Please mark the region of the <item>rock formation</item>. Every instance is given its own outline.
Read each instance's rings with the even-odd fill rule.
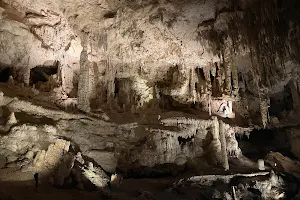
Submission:
[[[187,199],[192,198],[195,187],[204,191],[200,196],[204,198],[225,199],[288,199],[297,198],[296,191],[300,186],[297,181],[300,155],[299,140],[300,70],[300,29],[300,3],[295,0],[284,1],[280,0],[204,0],[142,0],[65,0],[61,1],[45,0],[0,0],[0,188],[10,188],[9,184],[33,179],[30,173],[39,173],[44,187],[75,188],[88,192],[96,190],[97,198],[136,199],[178,199],[181,193],[190,193]],[[170,188],[159,192],[150,187],[132,191],[125,184],[149,185],[148,181],[159,177],[164,179],[157,188]],[[0,190],[0,195],[9,194],[10,190]],[[207,188],[208,184],[216,186],[213,191]],[[191,178],[177,180],[187,176]]]

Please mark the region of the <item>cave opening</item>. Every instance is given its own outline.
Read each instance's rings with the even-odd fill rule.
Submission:
[[[249,137],[245,136],[245,135],[239,138],[238,139],[239,147],[241,148],[243,155],[250,159],[254,161],[265,158],[268,153],[271,152],[280,152],[282,155],[287,156],[291,158],[295,158],[295,156],[291,153],[290,148],[291,150],[290,144],[288,138],[288,136],[280,131],[268,129],[262,129],[260,130],[256,129],[251,132]]]
[[[10,77],[12,71],[10,67],[3,67],[5,68],[0,68],[0,82],[7,82],[9,78],[9,75]]]
[[[281,92],[276,94],[271,97],[270,98],[270,105],[269,112],[270,116],[274,116],[278,118],[279,120],[285,117],[283,114],[283,112],[288,112],[293,110],[293,100],[291,90],[289,86],[285,86],[284,90]]]
[[[58,73],[58,62],[57,62],[52,66],[37,66],[31,69],[30,72],[30,85],[34,85],[38,83],[39,82],[46,82],[48,81],[50,76]]]
[[[189,136],[186,138],[180,136],[178,137],[178,141],[181,146],[188,144],[190,142],[192,142],[195,136],[193,135],[191,136],[189,138]]]

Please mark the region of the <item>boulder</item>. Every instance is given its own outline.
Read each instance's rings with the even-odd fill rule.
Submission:
[[[75,159],[73,170],[72,168],[72,173],[74,178],[77,183],[77,188],[82,189],[99,189],[101,190],[107,187],[110,180],[108,176],[106,174],[102,169],[98,167],[94,167],[92,163],[90,162],[86,164],[88,165],[82,164],[76,160]]]
[[[48,149],[45,156],[45,166],[49,169],[55,169],[59,164],[63,158],[64,154],[66,154],[69,150],[70,142],[65,140],[59,139],[53,144],[49,145]]]
[[[72,154],[68,153],[69,154],[64,155],[63,160],[60,164],[57,172],[54,178],[54,185],[60,187],[64,185],[65,179],[69,176],[74,165],[74,162],[75,158]]]
[[[273,167],[286,172],[292,174],[297,177],[300,178],[300,162],[296,160],[293,160],[285,156],[278,152],[271,152],[269,153],[268,153],[265,160],[266,162],[267,163]]]
[[[47,151],[43,150],[39,151],[34,159],[33,164],[34,171],[39,172],[43,172],[47,173],[52,172],[57,169],[60,165],[60,164],[64,159],[65,154],[69,151],[70,142],[61,139],[57,139],[55,143],[56,144],[50,144]]]
[[[86,154],[86,155],[91,158],[95,160],[95,162],[99,165],[106,171],[112,173],[114,173],[116,169],[117,164],[117,160],[113,152],[101,151],[91,151]]]
[[[121,185],[123,178],[120,174],[112,174],[111,177],[110,183],[111,189],[118,188],[119,188],[120,184]]]

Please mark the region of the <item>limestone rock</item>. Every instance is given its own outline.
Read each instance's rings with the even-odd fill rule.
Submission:
[[[57,169],[62,161],[64,160],[64,155],[68,153],[70,142],[61,139],[57,139],[55,143],[54,144],[50,144],[47,151],[43,150],[39,151],[35,157],[33,163],[33,169],[38,172],[50,173]],[[63,168],[66,164],[61,165],[63,166],[61,170],[64,172],[63,169],[65,168]]]
[[[34,170],[38,172],[42,172],[44,170],[44,166],[46,151],[44,150],[42,150],[38,152],[34,159],[33,164]]]
[[[50,144],[47,151],[45,155],[45,166],[49,169],[55,169],[61,161],[63,158],[64,154],[66,154],[69,150],[70,143],[71,142],[60,139],[59,139],[54,143],[56,144]]]
[[[103,170],[98,167],[94,167],[92,162],[85,162],[89,164],[87,165],[81,164],[80,162],[76,161],[75,162],[72,171],[73,176],[78,184],[77,183],[77,188],[82,189],[94,189],[103,190],[107,187],[110,180]]]
[[[120,174],[112,174],[110,180],[110,185],[112,189],[117,188],[119,188],[122,182],[123,178]]]
[[[23,156],[26,158],[30,160],[33,160],[34,156],[34,152],[30,150]]]
[[[4,167],[5,167],[7,160],[5,156],[1,155],[0,156],[0,169]]]
[[[257,162],[258,166],[258,169],[262,171],[265,170],[264,160],[263,159],[259,159]]]
[[[270,164],[272,167],[277,168],[286,172],[294,175],[299,178],[300,176],[300,170],[299,165],[300,167],[300,162],[296,160],[293,160],[285,156],[278,152],[270,152],[266,157],[266,163]]]
[[[14,83],[15,85],[14,80],[12,76],[9,76],[8,83],[10,85],[14,85]]]
[[[85,154],[87,155],[87,156],[94,159],[97,163],[99,165],[106,171],[111,173],[115,172],[117,164],[117,160],[113,152],[97,151],[91,151]]]
[[[17,123],[17,120],[13,111],[9,116],[8,118],[7,125],[9,126],[13,125]]]
[[[60,186],[60,187],[64,185],[65,179],[69,176],[74,165],[74,163],[75,157],[71,154],[65,154],[63,157],[63,159],[60,164],[54,178],[54,185],[56,186]]]

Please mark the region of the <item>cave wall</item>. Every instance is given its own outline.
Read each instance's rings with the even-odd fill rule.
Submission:
[[[59,61],[61,90],[69,96],[78,98],[78,107],[87,112],[104,104],[116,109],[135,110],[141,109],[153,100],[172,102],[174,108],[178,105],[190,108],[197,104],[201,111],[219,115],[218,110],[222,100],[233,102],[235,115],[240,116],[248,122],[260,115],[261,120],[257,123],[266,126],[270,120],[268,109],[271,95],[283,91],[287,85],[291,88],[295,110],[299,102],[299,86],[298,67],[299,39],[298,20],[299,3],[295,1],[286,2],[278,1],[243,1],[237,2],[233,0],[187,1],[166,1],[162,0],[132,1],[123,0],[119,1],[88,1],[76,0],[52,1],[30,0],[26,1],[16,0],[12,1],[1,0],[1,65],[13,67],[14,77],[18,82],[28,84],[30,69],[50,62]],[[122,86],[121,91],[132,94],[129,101],[115,95],[118,81],[126,79],[132,83],[127,86]]]

